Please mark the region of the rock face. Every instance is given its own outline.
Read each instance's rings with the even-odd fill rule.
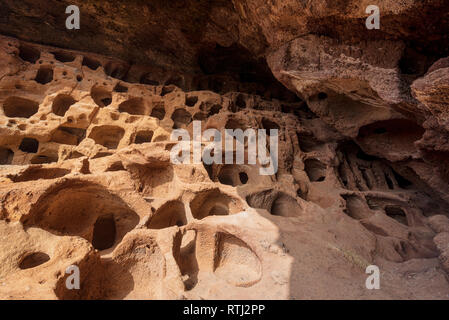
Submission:
[[[25,6],[6,0],[1,5],[0,32],[23,39],[0,36],[0,260],[0,298],[5,299],[336,299],[448,299],[449,287],[449,182],[448,107],[449,100],[448,1],[380,1],[381,30],[366,30],[366,1],[185,1],[141,3],[80,1],[83,25],[77,34],[64,29],[65,1],[35,1]],[[278,171],[272,175],[259,175],[263,164],[174,164],[169,154],[177,142],[170,139],[173,129],[186,129],[193,136],[193,121],[200,121],[202,129],[279,129]],[[380,267],[381,290],[368,290],[365,286],[367,265]],[[80,267],[80,290],[67,289],[68,269],[72,265]],[[245,144],[246,159],[252,153]],[[44,16],[48,23],[36,23]]]

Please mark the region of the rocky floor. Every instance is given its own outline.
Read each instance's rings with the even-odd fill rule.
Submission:
[[[289,49],[281,47],[268,58],[275,75],[294,92],[301,91],[304,100],[284,94],[269,97],[246,90],[218,94],[216,90],[184,90],[167,80],[165,84],[147,80],[144,69],[131,76],[141,82],[126,81],[121,77],[123,61],[94,54],[33,44],[6,37],[0,37],[0,299],[388,299],[449,299],[449,248],[448,189],[441,154],[433,150],[422,153],[431,138],[422,123],[408,117],[394,108],[387,108],[359,83],[331,81],[311,89],[305,86],[322,75],[317,70],[294,68],[295,56],[288,63],[276,56],[303,44],[292,42]],[[259,175],[260,165],[175,165],[170,160],[170,151],[176,142],[169,140],[172,129],[184,128],[192,132],[192,120],[201,120],[203,129],[239,129],[255,128],[279,130],[279,171],[273,176]],[[381,290],[367,290],[365,268],[372,263],[380,267]],[[68,290],[65,285],[66,267],[78,265],[81,272],[81,290]],[[323,54],[322,67],[340,65],[332,71],[336,75],[344,68],[335,61],[341,54],[334,52],[332,57]],[[418,95],[427,99],[429,80],[422,78],[413,85]],[[377,84],[393,83],[396,76],[386,67]],[[316,39],[311,38],[305,47],[320,50]],[[389,90],[382,99],[395,100],[395,90]],[[440,67],[425,78],[437,77]]]

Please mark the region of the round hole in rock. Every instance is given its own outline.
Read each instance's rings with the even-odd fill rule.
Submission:
[[[320,144],[320,141],[314,137],[314,135],[310,133],[297,133],[297,136],[300,149],[304,152],[310,152],[318,149]]]
[[[46,84],[52,81],[53,79],[53,70],[51,67],[47,66],[41,66],[39,69],[35,78],[35,81],[41,84]]]
[[[116,226],[113,215],[106,215],[104,216],[99,216],[95,223],[93,231],[92,242],[93,247],[99,250],[104,250],[110,248],[114,245],[116,237]]]
[[[62,126],[57,128],[53,133],[51,138],[51,142],[56,142],[62,144],[74,145],[78,145],[85,137],[86,133],[85,129],[80,128],[64,127]]]
[[[324,92],[320,92],[319,94],[318,92],[318,98],[319,100],[323,100],[327,99],[328,95]]]
[[[239,174],[239,178],[242,184],[246,184],[248,181],[248,175],[244,172],[240,172]]]
[[[55,59],[59,61],[64,63],[69,62],[71,62],[75,60],[75,56],[72,54],[68,52],[60,51],[56,51],[58,52],[52,52],[53,55]]]
[[[385,208],[385,212],[388,216],[405,225],[408,226],[408,224],[407,217],[405,212],[400,206],[394,205],[387,205]]]
[[[82,61],[82,65],[87,67],[92,70],[96,70],[97,68],[101,66],[101,63],[98,61],[94,59],[88,57],[84,57]]]
[[[135,138],[134,142],[135,144],[150,143],[152,139],[153,133],[153,131],[149,130],[145,130],[141,131],[138,131]]]
[[[122,127],[107,125],[99,126],[93,128],[89,135],[89,138],[93,139],[96,143],[104,146],[109,149],[116,149],[118,146],[125,133],[125,131]]]
[[[229,213],[229,209],[227,205],[219,203],[220,204],[215,204],[209,211],[208,215],[228,215]]]
[[[54,100],[52,104],[52,112],[57,115],[63,117],[71,105],[75,104],[77,102],[72,96],[65,94],[59,94]]]
[[[281,192],[276,198],[272,205],[272,206],[270,211],[272,215],[287,217],[294,217],[300,215],[301,211],[302,211],[301,208],[296,200],[292,197],[286,194]]]
[[[148,111],[147,109],[148,109],[145,102],[143,98],[133,98],[121,103],[119,106],[119,112],[124,112],[128,113],[132,115],[146,115]]]
[[[77,75],[76,78],[78,82],[81,82],[83,79],[83,77],[79,75]]]
[[[120,241],[126,234],[136,226],[139,221],[139,217],[122,198],[111,192],[103,186],[90,182],[73,179],[69,179],[55,184],[46,191],[33,206],[28,215],[20,221],[27,227],[31,226],[37,227],[58,235],[80,236],[91,242],[95,237],[95,245],[100,248],[105,247],[107,243],[111,243],[113,238]],[[108,235],[102,237],[103,230],[108,231]],[[112,223],[115,223],[115,233],[113,230]]]
[[[221,169],[218,175],[218,179],[220,183],[233,186],[236,186],[236,184],[234,180],[234,170],[225,167]]]
[[[170,86],[165,86],[163,87],[161,92],[161,96],[164,96],[168,94],[173,92],[176,88],[174,85],[168,85]]]
[[[30,62],[30,63],[34,64],[40,57],[40,51],[35,48],[25,45],[20,45],[19,50],[19,57],[24,61]]]
[[[263,128],[267,130],[267,135],[271,135],[271,130],[279,130],[280,128],[278,124],[268,119],[264,118],[262,120],[262,124]]]
[[[91,90],[91,96],[95,103],[100,107],[104,107],[109,105],[112,101],[112,95],[107,89],[100,87],[93,87]]]
[[[222,108],[222,106],[218,104],[215,104],[209,109],[208,116],[216,115],[215,114],[219,113]]]
[[[315,182],[324,181],[326,176],[326,165],[320,162],[319,160],[315,159],[308,159],[304,161],[306,174],[311,182]]]
[[[225,165],[222,167],[220,169],[217,176],[219,182],[223,184],[234,186],[234,187],[239,185],[244,184],[248,181],[248,177],[245,172],[239,172],[240,169],[238,165],[234,165],[228,164],[230,165]],[[215,180],[215,178],[211,176],[211,179]]]
[[[174,122],[174,126],[172,126],[176,129],[182,128],[188,125],[192,120],[192,115],[184,109],[178,109],[174,111],[171,117],[171,118]]]
[[[259,192],[249,195],[246,198],[247,203],[252,207],[255,208],[265,209],[273,215],[287,217],[297,216],[303,211],[297,200],[286,193],[270,189]]]
[[[185,104],[190,107],[193,107],[198,101],[198,97],[196,96],[186,96],[186,99]]]
[[[50,260],[50,258],[46,253],[40,252],[36,252],[29,254],[24,257],[19,264],[19,268],[22,269],[27,269],[34,268],[45,263],[46,262]]]
[[[3,106],[3,111],[7,117],[12,117],[29,118],[33,115],[38,112],[39,106],[37,102],[27,99],[19,97],[9,97],[4,101]]]
[[[187,224],[187,220],[185,212],[184,205],[181,201],[174,200],[166,203],[159,208],[154,214],[150,220],[147,226],[152,229],[160,229],[167,228],[173,226],[182,226]]]
[[[239,200],[233,198],[223,193],[218,189],[213,189],[199,192],[194,199],[190,202],[190,206],[192,214],[195,219],[202,219],[210,215],[225,215],[237,213],[243,210],[242,205]]]
[[[197,120],[202,121],[207,119],[207,114],[206,114],[202,112],[198,112],[194,114],[193,119],[193,120]]]
[[[27,153],[37,153],[39,147],[39,143],[36,139],[30,138],[23,138],[20,145],[19,146],[19,150],[20,150]]]
[[[0,147],[0,165],[7,165],[11,164],[14,156],[14,152],[8,148]]]
[[[166,113],[164,107],[154,107],[152,111],[150,116],[156,118],[160,120],[163,120],[165,116]]]

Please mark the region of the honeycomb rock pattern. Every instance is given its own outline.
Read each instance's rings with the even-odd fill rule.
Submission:
[[[438,221],[445,218],[448,206],[445,190],[429,189],[423,178],[429,168],[419,161],[411,162],[405,171],[397,162],[418,158],[414,144],[424,132],[392,111],[354,123],[359,127],[337,130],[311,112],[304,100],[284,101],[241,92],[184,91],[177,86],[126,82],[117,78],[123,62],[94,54],[59,49],[0,37],[0,238],[0,299],[200,299],[401,298],[444,298],[449,288],[447,281],[447,232]],[[170,160],[170,151],[176,142],[169,139],[172,129],[185,128],[191,133],[194,119],[202,122],[202,129],[279,129],[279,171],[271,176],[259,175],[260,164],[195,164],[175,165]],[[378,264],[388,277],[381,292],[365,290],[365,267],[371,264]],[[65,285],[67,266],[78,265],[81,272],[81,290],[68,290]],[[388,144],[374,146],[379,135],[401,148],[399,153],[388,153]],[[326,100],[329,96],[317,95],[316,100]]]

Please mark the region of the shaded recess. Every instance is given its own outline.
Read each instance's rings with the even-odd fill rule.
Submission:
[[[22,217],[21,221],[25,227],[38,227],[58,235],[80,236],[93,243],[100,250],[106,249],[121,240],[125,234],[136,226],[139,220],[139,216],[118,196],[108,191],[105,187],[91,182],[76,180],[69,180],[54,185],[45,192],[38,200],[28,215]]]
[[[115,221],[113,215],[104,215],[97,218],[95,222],[93,230],[92,243],[93,247],[99,250],[104,250],[110,248],[114,245],[116,238],[116,226]]]
[[[78,128],[74,128],[70,127],[60,126],[52,133],[52,136],[51,141],[63,144],[73,145],[77,145],[85,138],[86,134],[86,129]]]
[[[195,106],[195,105],[198,101],[198,96],[194,95],[186,95],[186,99],[185,102],[186,106],[191,107]]]
[[[147,227],[151,229],[160,229],[167,228],[173,226],[182,226],[187,224],[187,219],[186,217],[184,205],[181,201],[174,200],[168,202],[163,205],[156,211],[147,224]]]
[[[346,207],[343,211],[349,216],[354,219],[360,220],[369,217],[366,200],[361,197],[356,195],[342,195],[343,199],[345,199],[346,203]]]
[[[57,168],[44,168],[40,167],[30,166],[23,172],[19,174],[8,177],[14,182],[18,182],[31,181],[43,179],[54,179],[65,176],[71,172],[69,169]]]
[[[142,98],[132,98],[128,100],[123,102],[119,105],[119,112],[126,112],[133,115],[147,115],[149,111],[144,99]]]
[[[184,109],[176,109],[173,113],[171,117],[174,123],[173,128],[176,129],[185,128],[192,120],[192,116],[189,112]]]
[[[27,99],[19,97],[10,97],[5,100],[3,104],[3,108],[4,114],[8,117],[12,117],[29,118],[33,115],[38,112],[39,106],[37,102]]]
[[[98,126],[93,128],[89,135],[89,138],[93,139],[96,143],[101,145],[109,149],[116,149],[124,135],[125,131],[123,128],[117,126],[109,125],[104,125],[102,126]]]
[[[337,176],[340,180],[342,184],[346,189],[363,191],[374,190],[383,190],[408,189],[412,187],[412,182],[392,168],[388,162],[379,158],[369,155],[363,152],[358,145],[353,142],[347,142],[340,144],[337,150],[337,156],[339,163],[337,170]]]
[[[407,226],[408,226],[407,217],[406,213],[405,212],[400,206],[396,205],[387,205],[385,208],[385,212],[388,216],[401,223]]]
[[[37,153],[39,147],[39,143],[36,139],[30,138],[23,138],[19,146],[19,150],[20,150],[27,153]]]
[[[101,63],[98,61],[94,59],[87,57],[83,57],[82,64],[83,66],[87,66],[89,69],[94,70],[99,69],[97,68],[101,66]]]
[[[182,236],[181,241],[179,241],[179,245],[175,247],[174,254],[176,260],[181,272],[183,276],[188,275],[188,278],[184,280],[185,291],[190,291],[197,285],[198,281],[199,266],[196,257],[196,253],[197,231],[192,229],[187,231]]]
[[[47,151],[43,153],[41,153],[33,157],[30,162],[32,164],[43,164],[57,162],[59,158],[58,155],[57,151]]]
[[[91,90],[91,96],[95,103],[100,107],[105,107],[111,104],[112,100],[112,95],[110,91],[105,88],[96,86],[94,86]]]
[[[48,254],[41,252],[35,252],[30,254],[29,254],[24,257],[19,264],[19,268],[22,269],[27,269],[34,268],[45,263],[50,260],[50,258]]]
[[[304,169],[311,182],[317,182],[324,181],[326,177],[326,165],[320,161],[316,159],[308,159],[304,161],[305,169]]]
[[[263,118],[262,121],[262,128],[266,130],[266,134],[267,136],[271,135],[270,129],[271,130],[280,130],[280,126],[276,123],[275,122],[270,120],[266,118]]]
[[[446,183],[449,183],[449,152],[445,151],[427,150],[422,150],[422,152],[424,160],[438,168],[438,171],[442,178]]]
[[[204,164],[205,168],[208,173],[209,177],[212,181],[218,181],[223,184],[234,186],[234,187],[248,183],[249,178],[245,166],[241,165],[234,164],[218,165],[208,165]]]
[[[56,52],[51,52],[56,60],[57,60],[64,63],[71,62],[73,62],[74,61],[76,57],[72,53],[64,51],[54,51]]]
[[[222,94],[233,91],[261,95],[268,99],[274,98],[285,101],[298,101],[298,98],[275,79],[265,59],[255,57],[249,50],[235,43],[227,47],[216,44],[205,47],[199,49],[197,57],[198,64],[204,75],[197,77],[194,81],[193,86],[195,90],[210,90]]]
[[[245,242],[233,235],[226,233],[220,232],[216,234],[217,243],[216,245],[217,255],[215,256],[214,267],[214,274],[221,278],[236,286],[243,287],[247,287],[252,285],[259,281],[262,275],[262,267],[259,259],[253,251]]]
[[[8,165],[12,163],[14,155],[14,153],[11,149],[4,147],[0,147],[0,165]]]
[[[136,182],[138,191],[147,196],[166,197],[170,191],[172,186],[172,182],[174,178],[174,172],[171,163],[163,162],[152,162],[154,163],[141,165],[139,164],[132,164],[126,167],[126,168]]]
[[[309,152],[316,151],[322,143],[311,133],[299,133],[297,134],[299,146],[302,152]]]
[[[52,112],[57,115],[63,117],[70,107],[72,105],[76,103],[77,102],[71,95],[65,94],[60,94],[53,100],[52,107]]]
[[[34,64],[40,57],[40,51],[37,49],[28,45],[21,44],[19,48],[19,57],[24,61],[30,62],[30,63]]]
[[[105,67],[105,74],[116,79],[122,79],[125,77],[129,70],[130,66],[126,64],[120,63],[108,62]]]
[[[53,79],[53,68],[49,66],[41,66],[39,69],[35,78],[35,81],[39,83],[44,85],[51,82]]]
[[[202,219],[208,216],[217,215],[227,215],[237,213],[243,210],[242,205],[238,199],[235,199],[230,196],[223,193],[217,188],[216,189],[206,190],[201,192],[196,195],[194,199],[190,203],[190,207],[192,214],[195,219]]]
[[[382,144],[386,144],[390,149],[397,150],[412,151],[416,149],[414,142],[420,139],[424,133],[424,129],[413,121],[405,119],[392,119],[390,120],[378,121],[360,128],[357,141],[361,143]]]
[[[136,133],[134,141],[135,144],[150,143],[152,139],[154,132],[150,130],[141,130]]]
[[[293,217],[298,216],[302,213],[302,208],[296,199],[289,195],[283,192],[275,190],[270,189],[262,191],[251,194],[246,197],[246,200],[249,205],[254,208],[258,208],[267,210],[270,214],[278,216],[287,217]]]
[[[156,118],[160,120],[163,120],[165,116],[166,112],[164,107],[162,106],[157,106],[153,108],[151,113],[150,116]]]

